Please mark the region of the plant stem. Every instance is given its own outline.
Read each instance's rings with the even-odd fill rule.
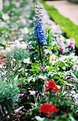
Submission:
[[[42,66],[43,64],[41,53],[41,45],[39,41],[39,40],[38,38],[38,42],[39,52],[39,56]]]

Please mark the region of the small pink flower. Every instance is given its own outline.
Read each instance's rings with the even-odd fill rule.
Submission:
[[[26,24],[26,20],[23,18],[21,18],[20,21],[21,24]]]
[[[70,39],[68,45],[71,49],[74,49],[75,47],[75,40],[74,39]]]
[[[40,66],[40,70],[43,71],[45,70],[45,67],[44,66]]]
[[[19,99],[20,98],[24,96],[24,94],[18,94]]]
[[[65,46],[64,45],[60,45],[60,53],[63,54],[65,53]]]

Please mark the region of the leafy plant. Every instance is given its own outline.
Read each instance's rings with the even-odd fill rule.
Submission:
[[[19,90],[18,86],[16,84],[12,84],[12,82],[8,82],[4,80],[5,81],[0,81],[0,100],[4,100],[2,101],[6,100],[4,101],[8,100],[12,100],[12,104],[15,105],[15,104],[18,100],[18,96]]]

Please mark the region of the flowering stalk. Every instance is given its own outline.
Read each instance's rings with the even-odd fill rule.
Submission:
[[[37,6],[35,12],[35,26],[34,33],[37,39],[37,42],[39,50],[39,57],[42,65],[43,65],[42,56],[43,51],[42,53],[43,48],[44,43],[45,45],[46,39],[46,35],[44,31],[42,19],[41,20],[42,17],[40,9],[41,8]]]

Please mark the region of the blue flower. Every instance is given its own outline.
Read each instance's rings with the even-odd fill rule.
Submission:
[[[46,40],[46,34],[44,33],[43,24],[41,20],[41,19],[37,22],[36,20],[35,30],[34,28],[34,33],[39,41],[40,43],[44,44]]]

